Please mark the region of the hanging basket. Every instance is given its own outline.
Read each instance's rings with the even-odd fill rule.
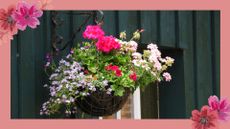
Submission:
[[[123,106],[127,100],[131,92],[129,91],[131,90],[126,89],[124,94],[121,97],[112,95],[113,94],[109,95],[105,93],[107,92],[97,91],[86,97],[82,99],[78,99],[76,102],[78,107],[79,108],[84,112],[93,116],[108,116],[113,114],[120,110]]]

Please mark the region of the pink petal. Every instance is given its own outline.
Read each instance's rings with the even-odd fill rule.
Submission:
[[[219,102],[219,100],[217,96],[213,95],[214,96],[210,96],[208,99],[209,104],[213,102]]]
[[[218,104],[219,106],[219,103],[217,102],[212,102],[211,105],[210,105],[213,110],[218,110],[219,108]]]
[[[30,16],[33,15],[34,11],[35,13],[35,6],[34,5],[30,7],[32,8],[29,9],[29,14]]]
[[[18,23],[16,24],[18,29],[22,31],[24,31],[26,29],[27,25],[28,24],[24,24],[20,23],[22,24]]]
[[[219,106],[220,110],[225,108],[228,104],[227,105],[227,101],[228,100],[224,99],[220,101],[220,108]]]
[[[197,110],[193,110],[192,113],[192,120],[197,121],[199,121],[200,117],[200,112]]]
[[[38,19],[36,18],[30,18],[28,22],[28,26],[34,29],[34,28],[38,27],[36,26],[41,24],[40,23]]]
[[[43,15],[43,11],[39,10],[37,10],[33,13],[33,17],[41,17]]]
[[[229,120],[229,116],[228,113],[226,113],[220,112],[219,115],[219,119],[223,121],[225,121]]]

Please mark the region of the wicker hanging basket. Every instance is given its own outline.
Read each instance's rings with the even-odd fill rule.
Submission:
[[[97,93],[97,91],[86,97],[82,99],[78,99],[76,102],[78,107],[84,112],[93,116],[108,116],[113,114],[120,110],[123,106],[127,100],[131,92],[129,91],[131,90],[126,89],[124,94],[122,97],[111,95],[106,94],[106,92],[98,91]]]

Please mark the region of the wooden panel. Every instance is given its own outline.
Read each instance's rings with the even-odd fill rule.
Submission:
[[[141,38],[142,43],[147,44],[151,43],[155,43],[157,44],[159,40],[158,27],[157,20],[158,22],[157,17],[157,12],[155,11],[141,11],[140,20],[141,18],[141,28],[145,30],[142,35]]]
[[[72,12],[68,11],[60,11],[58,12],[58,16],[62,21],[63,19],[63,22],[60,27],[59,26],[57,30],[58,34],[59,34],[63,37],[64,41],[64,43],[59,46],[62,46],[62,48],[65,44],[70,38],[73,31],[72,24],[71,24],[72,22],[70,21],[72,17],[70,13]],[[60,58],[65,56],[69,53],[70,49],[68,45],[67,49],[66,49],[59,53],[61,54],[59,56]]]
[[[71,33],[80,27],[87,17],[88,16],[84,16],[78,15],[76,14],[82,12],[82,11],[73,11],[71,12],[72,14],[72,21],[70,21],[71,23],[71,28],[70,26],[71,30],[70,28]],[[82,33],[84,32],[86,26],[83,26],[81,30],[82,31],[79,31],[76,35],[76,37],[74,41],[74,45],[76,45],[81,42],[86,40],[82,37]],[[87,23],[86,25],[94,24],[93,23],[93,19],[91,18]],[[87,10],[86,10],[83,12],[87,12]]]
[[[19,66],[19,77],[20,81],[19,84],[20,86],[19,95],[20,101],[19,99],[20,105],[20,117],[25,118],[31,118],[35,117],[35,100],[34,102],[35,96],[35,58],[34,53],[35,47],[34,34],[32,29],[27,28],[27,30],[23,32],[20,32],[20,37],[18,42],[20,42],[19,53],[20,53],[19,57],[20,55],[19,61],[20,59]]]
[[[184,90],[185,92],[184,79],[184,72],[183,55],[183,51],[177,49],[171,50],[166,50],[168,49],[163,50],[161,49],[163,56],[166,56],[167,55],[175,59],[176,59],[174,65],[168,70],[171,74],[172,76],[172,80],[169,82],[161,82],[160,85],[160,118],[185,118],[185,95]]]
[[[157,12],[155,11],[141,11],[140,15],[141,23],[141,28],[145,30],[142,35],[141,39],[141,43],[144,44],[148,44],[154,42],[154,43],[158,43],[159,39],[158,29],[157,25],[158,20],[157,19]],[[157,107],[158,109],[157,102],[157,93],[156,84],[152,84],[150,85],[145,87],[145,89],[142,89],[141,92],[141,115],[142,119],[148,119],[157,118],[158,116]],[[138,46],[146,50],[146,46],[148,45],[140,45]],[[144,51],[142,50],[141,50],[139,51]]]
[[[213,89],[213,94],[217,94],[215,95],[220,96],[220,11],[214,11],[216,12],[212,12],[212,47],[213,55],[212,53],[213,65],[213,74],[212,72],[214,84]]]
[[[17,36],[14,36],[14,40],[11,43],[11,118],[18,118],[19,116],[19,95],[18,91],[19,93],[18,76],[18,47]]]
[[[175,24],[176,26],[175,19],[175,12],[173,11],[164,11],[160,12],[160,33],[159,31],[160,35],[160,45],[166,47],[176,47],[176,35]]]
[[[207,104],[207,100],[210,95],[212,95],[212,69],[211,50],[211,40],[210,35],[211,37],[210,28],[210,13],[206,11],[198,11],[200,12],[196,12],[196,34],[195,51],[197,67],[196,72],[197,86],[198,108],[199,108],[203,105]]]
[[[127,33],[127,39],[130,39],[132,36],[133,32],[135,32],[138,28],[139,30],[139,25],[138,27],[139,21],[139,17],[137,16],[139,16],[137,11],[120,11],[118,12],[119,26],[119,32],[124,31],[128,32]]]
[[[46,49],[51,47],[48,47],[50,44],[49,40],[47,40],[47,36],[50,36],[50,26],[47,27],[47,20],[51,20],[46,16],[49,14],[45,13],[43,17],[40,21],[41,23],[39,27],[34,30],[33,31],[34,35],[36,35],[33,40],[34,40],[35,49],[34,50],[34,63],[36,64],[34,68],[35,80],[34,84],[35,88],[34,91],[35,89],[35,116],[38,118],[42,117],[40,114],[41,105],[48,99],[47,96],[48,96],[47,89],[42,86],[46,83],[45,81],[47,77],[44,71],[45,60],[45,56],[47,51]],[[43,33],[45,32],[46,34],[44,35]]]
[[[191,112],[194,108],[195,109],[195,94],[194,84],[195,86],[194,79],[194,75],[195,77],[194,70],[195,70],[194,67],[193,46],[193,21],[193,16],[192,12],[187,12],[179,12],[178,14],[179,30],[179,46],[183,46],[185,48],[183,52],[184,68],[184,79],[185,85],[184,83],[185,89],[185,95],[186,116],[187,118],[191,116]]]
[[[118,12],[114,11],[107,11],[105,12],[104,13],[105,17],[104,18],[104,22],[103,26],[102,26],[105,31],[105,34],[108,35],[118,36],[119,35],[118,28]]]

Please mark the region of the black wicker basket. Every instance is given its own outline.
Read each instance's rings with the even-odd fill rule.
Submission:
[[[106,94],[106,92],[98,91],[95,92],[88,96],[83,99],[79,99],[76,101],[78,108],[79,108],[84,112],[93,116],[106,116],[111,115],[115,113],[121,109],[127,100],[131,92],[127,89],[128,90],[125,90],[124,94],[122,97],[111,95]]]

